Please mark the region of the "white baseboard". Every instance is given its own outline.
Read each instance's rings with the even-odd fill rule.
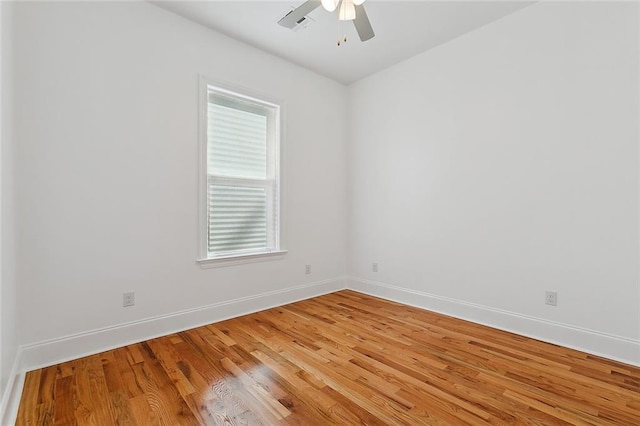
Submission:
[[[345,288],[345,276],[333,279],[325,280],[213,304],[109,327],[98,329],[28,345],[22,346],[19,368],[20,372],[29,371],[131,344],[185,330],[283,305],[297,301],[337,291]]]
[[[640,341],[537,318],[490,307],[354,277],[338,277],[334,279],[315,282],[256,295],[95,330],[23,346],[19,348],[8,385],[0,405],[0,421],[2,425],[14,424],[23,385],[25,372],[146,340],[306,299],[348,288],[359,292],[409,305],[574,349],[633,365],[640,366]]]
[[[2,396],[0,404],[0,425],[14,425],[16,419],[23,387],[25,374],[19,370],[21,354],[21,349],[18,349],[9,377],[6,388]]]
[[[633,365],[640,366],[640,340],[631,339],[529,316],[481,305],[444,297],[374,281],[352,277],[347,279],[347,288],[370,295],[458,318],[551,343],[610,359]]]
[[[182,331],[271,308],[341,290],[345,288],[346,276],[319,281],[195,308],[85,332],[22,346],[18,350],[8,383],[0,403],[0,425],[13,425],[15,421],[24,384],[25,372],[71,360],[146,340]]]

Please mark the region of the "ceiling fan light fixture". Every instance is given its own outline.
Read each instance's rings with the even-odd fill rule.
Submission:
[[[355,6],[353,0],[343,0],[340,6],[339,15],[339,20],[355,20],[356,16]]]
[[[321,3],[324,9],[330,12],[333,12],[336,8],[337,7],[340,0],[321,0]]]
[[[306,27],[307,21],[312,22],[314,21],[307,15],[321,6],[328,10],[334,10],[338,9],[339,20],[351,20],[359,37],[362,42],[369,40],[375,36],[374,32],[364,7],[363,4],[366,0],[306,0],[298,7],[288,11],[277,23],[282,27],[294,30]]]

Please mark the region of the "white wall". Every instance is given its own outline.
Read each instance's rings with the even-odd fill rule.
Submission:
[[[342,277],[346,271],[346,221],[345,88],[341,85],[190,22],[147,3],[42,3],[16,5],[16,74],[20,75],[16,85],[16,129],[20,137],[16,157],[21,238],[18,262],[22,289],[20,301],[20,341],[25,345],[255,295]],[[202,270],[195,262],[197,254],[198,74],[285,100],[286,116],[285,166],[286,258],[281,260]],[[122,308],[122,291],[136,291],[136,307]],[[122,335],[103,339],[102,345],[122,344]],[[313,274],[304,275],[305,263],[312,264]]]
[[[583,341],[591,335],[633,345],[631,352],[617,357],[639,363],[638,244],[638,16],[636,3],[541,2],[361,81],[350,87],[350,271],[355,287],[417,303],[430,300],[449,313],[491,323],[526,334],[537,334],[536,327],[559,326],[557,336],[543,335],[538,337],[616,357],[615,350],[602,342],[592,345]],[[544,305],[545,289],[558,291],[558,307]],[[372,273],[371,262],[379,262],[379,273]],[[583,333],[573,342],[568,333]],[[501,320],[486,319],[495,314],[503,315]]]
[[[17,322],[16,300],[17,290],[17,285],[15,273],[15,236],[13,146],[14,142],[13,123],[13,43],[13,8],[11,3],[5,2],[0,2],[0,111],[0,223],[0,395],[4,396],[7,389],[11,385],[12,379],[11,375],[17,353],[18,343],[16,326]],[[3,408],[0,404],[0,413]]]
[[[226,302],[313,283],[318,291],[339,287],[348,264],[354,288],[393,298],[401,293],[381,291],[403,287],[409,303],[422,304],[424,295],[449,303],[443,311],[490,323],[482,313],[490,311],[521,322],[499,326],[532,335],[531,323],[568,326],[536,336],[616,357],[616,350],[561,335],[566,331],[578,330],[638,346],[638,53],[636,5],[630,4],[537,4],[357,83],[349,89],[145,3],[90,3],[22,3],[15,7],[15,154],[3,158],[3,220],[14,219],[4,202],[14,196],[5,179],[8,170],[16,170],[17,269],[1,290],[16,294],[15,275],[20,279],[18,335],[27,367],[83,353],[190,324],[172,317],[154,327],[142,320],[210,305],[214,307],[189,317],[210,321],[233,312],[222,306]],[[285,200],[288,254],[284,260],[204,270],[197,266],[197,74],[287,100]],[[559,291],[559,307],[543,305],[544,290]],[[136,307],[121,308],[121,292],[136,291]],[[87,346],[82,339],[98,328],[103,332]],[[313,264],[313,275],[304,275],[304,263]],[[379,262],[379,273],[371,273],[372,261]],[[281,300],[311,293],[291,292]],[[47,356],[28,358],[30,350]],[[461,315],[460,305],[473,308]]]

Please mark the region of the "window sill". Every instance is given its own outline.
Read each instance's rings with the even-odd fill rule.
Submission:
[[[205,269],[243,264],[276,260],[282,259],[287,252],[287,250],[280,250],[274,251],[245,254],[222,256],[213,258],[201,259],[196,259],[201,268],[205,268]]]

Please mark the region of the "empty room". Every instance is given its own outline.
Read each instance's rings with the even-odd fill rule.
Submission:
[[[633,1],[384,1],[373,0],[211,1],[12,1],[0,1],[0,425],[326,425],[513,424],[640,425],[640,3]]]

